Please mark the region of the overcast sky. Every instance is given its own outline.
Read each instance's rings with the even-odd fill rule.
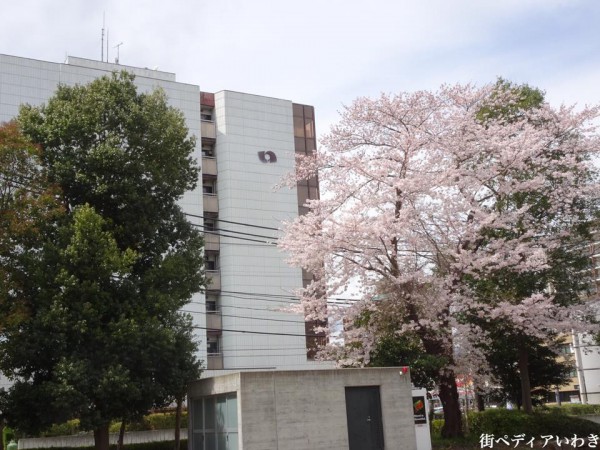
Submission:
[[[340,106],[359,96],[375,96],[379,93],[435,89],[442,83],[487,83],[499,76],[544,89],[551,103],[600,103],[600,0],[590,0],[363,0],[244,1],[240,0],[29,0],[13,1],[3,0],[0,22],[0,53],[56,62],[63,62],[66,54],[100,60],[103,13],[109,40],[109,57],[112,62],[118,53],[114,46],[122,42],[119,59],[122,64],[153,68],[176,73],[178,81],[198,84],[202,90],[215,91],[226,89],[283,98],[316,106],[318,132],[322,134],[335,119]]]

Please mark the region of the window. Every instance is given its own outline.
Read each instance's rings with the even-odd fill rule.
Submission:
[[[214,219],[209,219],[205,218],[204,223],[204,230],[207,231],[216,231],[216,224]]]
[[[207,336],[207,354],[210,355],[216,355],[220,354],[220,347],[219,338],[215,336]]]
[[[206,295],[206,312],[209,313],[213,313],[218,312],[218,300],[217,296],[210,295]]]
[[[219,261],[218,254],[212,253],[206,253],[205,256],[205,262],[206,270],[209,271],[215,271],[219,269]]]
[[[201,120],[206,121],[213,121],[213,110],[212,108],[202,107],[201,110]]]
[[[203,194],[207,194],[212,195],[216,194],[216,180],[210,179],[206,178],[208,179],[203,179]]]
[[[564,344],[559,347],[559,353],[562,354],[570,354],[574,352],[574,350],[571,344]]]
[[[193,399],[191,402],[192,424],[192,437],[193,441],[192,448],[196,449],[217,450],[238,450],[238,421],[237,394],[234,392],[220,395]]]
[[[205,157],[211,158],[214,157],[214,147],[213,145],[203,144],[202,147],[202,156]]]

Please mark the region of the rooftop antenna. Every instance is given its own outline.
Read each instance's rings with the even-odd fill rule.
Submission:
[[[117,57],[115,59],[115,63],[118,64],[119,64],[120,46],[123,45],[123,42],[121,42],[112,48],[117,48]]]
[[[105,12],[103,12],[103,25],[101,33],[101,61],[104,62],[104,40],[105,22]]]
[[[108,64],[109,60],[109,29],[107,29],[106,32],[107,39],[106,46],[106,61]]]

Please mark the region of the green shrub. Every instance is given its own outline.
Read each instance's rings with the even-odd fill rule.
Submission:
[[[549,411],[554,411],[558,410],[568,415],[588,415],[600,414],[600,405],[583,404],[579,404],[563,403],[561,406],[555,405],[547,407]]]
[[[469,429],[471,434],[479,435],[484,434],[492,434],[496,436],[501,436],[505,435],[512,436],[524,433],[528,436],[537,437],[544,435],[558,435],[565,432],[564,438],[575,434],[582,436],[593,434],[600,435],[600,424],[595,423],[581,418],[566,415],[561,411],[536,412],[530,415],[520,411],[498,409],[490,409],[483,412],[476,412],[469,414]]]
[[[145,416],[140,420],[126,424],[126,431],[145,431],[150,430],[171,429],[175,428],[175,412],[167,412],[165,413],[156,413]],[[122,422],[118,421],[112,423],[109,429],[110,433],[118,433]],[[188,416],[187,411],[182,411],[181,428],[187,428]]]
[[[497,436],[506,434],[511,435],[520,434],[525,432],[529,433],[530,428],[529,424],[530,416],[520,411],[503,409],[499,408],[495,408],[486,410],[482,412],[473,412],[468,415],[469,429],[470,433],[479,435],[484,433],[489,434],[493,434]]]
[[[442,419],[433,419],[431,422],[431,434],[434,435],[440,435],[441,433],[441,428],[442,428],[444,424],[444,420]]]
[[[74,419],[67,422],[60,424],[56,424],[52,425],[49,429],[41,433],[41,437],[53,437],[60,436],[73,435],[77,434],[81,431],[80,426],[80,422],[78,419]]]
[[[2,431],[2,437],[3,449],[6,449],[8,444],[11,440],[15,438],[15,434],[14,430],[9,427],[5,426]]]

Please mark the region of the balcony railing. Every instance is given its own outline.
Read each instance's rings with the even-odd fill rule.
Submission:
[[[202,120],[201,123],[201,135],[202,139],[209,139],[213,140],[216,139],[216,129],[215,122],[213,121],[208,121]]]
[[[217,213],[218,213],[219,209],[218,202],[218,198],[216,194],[203,194],[203,200],[204,212]]]
[[[207,369],[210,370],[222,370],[223,368],[223,359],[222,354],[208,354],[207,357]]]
[[[211,231],[205,230],[204,237],[205,251],[220,251],[220,237],[217,233],[219,231]]]
[[[213,291],[217,291],[221,289],[221,283],[220,272],[217,270],[207,270],[206,273],[207,277],[209,278],[208,283],[207,290]]]
[[[207,333],[212,334],[222,334],[222,319],[220,311],[216,311],[212,312],[206,312],[206,321]]]
[[[205,175],[213,176],[217,176],[217,165],[216,158],[212,157],[202,157],[202,174]]]

